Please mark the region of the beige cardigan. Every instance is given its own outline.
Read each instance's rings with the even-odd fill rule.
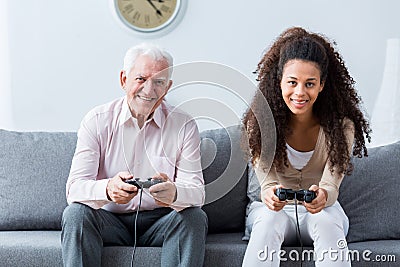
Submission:
[[[333,205],[337,199],[339,192],[339,187],[344,176],[344,174],[340,174],[335,171],[332,174],[329,169],[330,164],[328,158],[325,135],[322,127],[320,127],[319,133],[314,151],[308,163],[300,170],[295,169],[289,162],[289,166],[282,172],[277,172],[275,167],[273,165],[267,175],[256,163],[255,171],[261,185],[261,196],[264,201],[264,194],[268,188],[277,185],[282,184],[284,188],[289,188],[294,190],[307,189],[314,184],[326,190],[328,194],[326,206]],[[349,150],[351,152],[354,139],[354,123],[348,119],[344,119],[345,129],[345,135],[347,139]]]

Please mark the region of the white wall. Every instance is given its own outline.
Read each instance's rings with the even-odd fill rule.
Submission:
[[[8,28],[9,30],[8,24],[7,1],[0,0],[0,37],[2,37],[0,43],[0,127],[7,128],[13,128],[13,125],[11,99],[10,66],[9,53]]]
[[[119,26],[111,11],[109,0],[72,0],[66,1],[44,0],[0,0],[8,3],[8,42],[10,70],[0,69],[3,73],[9,71],[9,88],[0,89],[1,99],[6,98],[2,92],[11,91],[11,103],[14,129],[17,130],[76,131],[85,112],[94,106],[111,100],[122,95],[118,85],[118,74],[122,64],[122,59],[127,48],[142,41],[149,41],[157,43],[171,51],[177,64],[194,61],[207,61],[218,62],[236,69],[255,82],[255,77],[252,73],[256,66],[264,49],[286,28],[292,26],[302,26],[310,30],[324,33],[336,41],[339,49],[356,81],[359,92],[364,101],[364,106],[370,114],[382,80],[387,38],[400,38],[398,9],[400,11],[400,2],[395,0],[338,0],[334,1],[322,0],[285,1],[261,0],[236,1],[230,0],[189,0],[188,7],[184,18],[175,30],[162,37],[150,39],[142,39]],[[192,85],[186,93],[192,97],[207,91],[203,85]],[[4,30],[0,35],[0,42],[7,41]],[[237,114],[242,112],[243,107],[237,106]],[[0,125],[0,128],[11,128],[6,125]],[[170,99],[173,103],[175,98],[171,95]]]

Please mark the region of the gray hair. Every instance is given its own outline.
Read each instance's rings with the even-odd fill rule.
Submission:
[[[146,55],[150,57],[156,61],[166,60],[169,66],[168,71],[169,78],[171,77],[172,73],[173,59],[170,53],[158,46],[153,44],[147,43],[143,43],[129,48],[127,51],[124,58],[124,63],[123,70],[125,71],[125,75],[128,75],[137,58],[142,55]]]

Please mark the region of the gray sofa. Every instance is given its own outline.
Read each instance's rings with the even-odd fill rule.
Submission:
[[[17,132],[0,130],[0,266],[62,266],[60,239],[60,222],[62,213],[67,204],[65,198],[65,185],[76,142],[76,133],[44,132]],[[355,170],[352,176],[345,177],[341,188],[340,201],[350,220],[350,229],[347,239],[354,258],[352,266],[399,266],[400,258],[400,216],[398,195],[400,191],[400,142],[392,145],[370,149],[368,158],[354,159]],[[240,266],[247,244],[242,238],[245,227],[246,207],[248,203],[247,190],[249,168],[239,146],[240,132],[238,126],[201,132],[202,161],[206,183],[207,203],[203,208],[209,217],[209,232],[206,245],[205,266]],[[104,247],[102,266],[130,266],[132,247]],[[139,247],[136,252],[134,266],[159,266],[161,249],[157,247]],[[287,261],[283,261],[281,266],[300,266],[299,262],[289,260],[301,249],[297,246],[285,246]],[[314,266],[313,262],[307,260],[302,266]]]

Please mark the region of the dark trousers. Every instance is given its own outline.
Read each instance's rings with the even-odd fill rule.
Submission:
[[[64,210],[62,221],[62,233],[61,237],[63,262],[66,267],[90,266],[101,267],[101,254],[103,246],[134,246],[134,222],[136,213],[122,214],[111,213],[102,209],[96,210],[79,203],[73,203]],[[162,208],[151,211],[140,211],[137,220],[137,246],[162,246],[161,267],[192,266],[203,266],[205,249],[205,240],[207,232],[207,216],[201,208],[193,207],[177,212],[169,208]]]

